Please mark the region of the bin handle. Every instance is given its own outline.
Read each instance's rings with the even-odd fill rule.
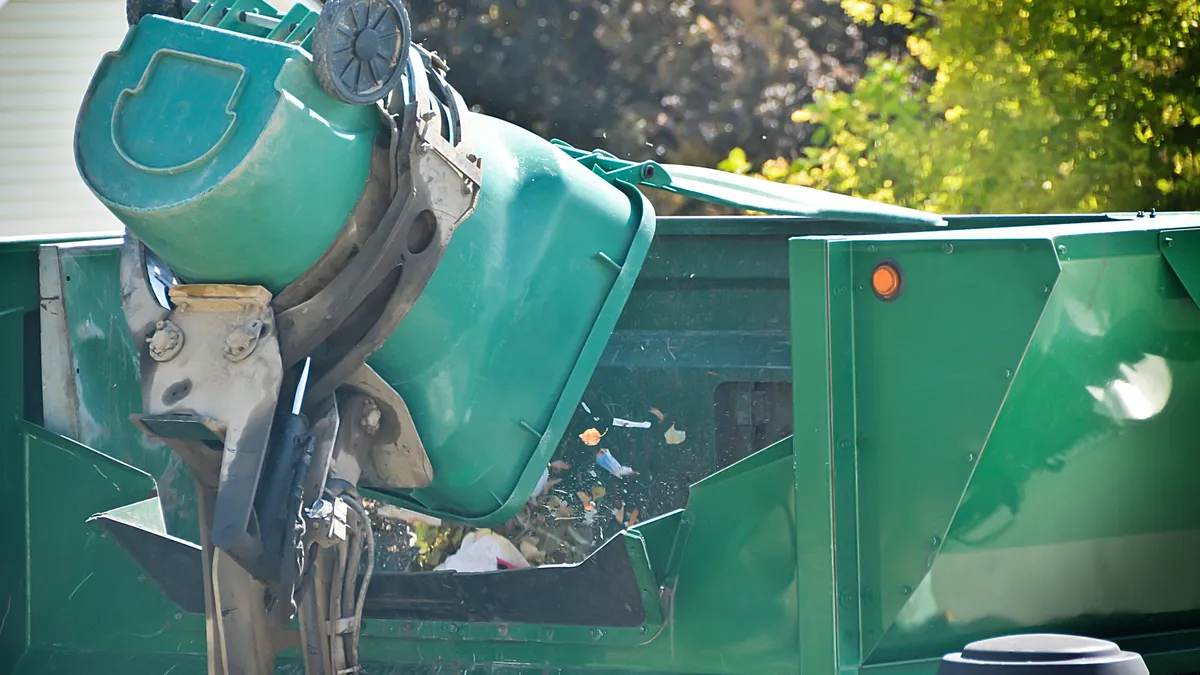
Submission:
[[[171,49],[160,49],[152,55],[141,79],[135,87],[123,89],[119,94],[113,107],[112,118],[110,125],[112,144],[118,155],[128,163],[143,172],[157,174],[175,174],[201,165],[209,161],[230,141],[237,126],[238,118],[236,106],[243,90],[246,79],[246,68],[240,64]],[[210,147],[196,157],[168,166],[152,166],[133,157],[125,146],[120,134],[122,127],[120,120],[137,96],[142,95],[154,76],[158,75],[167,59],[178,59],[185,62],[189,61],[215,67],[218,72],[223,69],[236,76],[222,111],[226,116],[226,125],[219,138],[214,141]]]
[[[553,140],[554,145],[604,178],[648,187],[714,204],[779,215],[927,228],[945,227],[947,223],[941,215],[796,185],[779,183],[709,168],[671,164],[664,165],[651,161],[637,163],[620,159],[602,150],[586,151],[579,150],[559,140]]]

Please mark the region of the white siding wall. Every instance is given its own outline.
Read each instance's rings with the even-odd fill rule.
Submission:
[[[0,237],[121,230],[121,225],[93,196],[78,176],[73,153],[73,125],[83,94],[102,55],[119,47],[126,30],[124,2],[109,0],[0,0]]]

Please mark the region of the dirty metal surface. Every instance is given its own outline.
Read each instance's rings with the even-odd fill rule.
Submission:
[[[199,534],[193,482],[186,466],[164,443],[139,431],[129,420],[130,415],[142,412],[138,353],[121,308],[120,285],[120,243],[112,242],[101,245],[74,245],[60,247],[61,281],[69,335],[80,421],[78,441],[113,458],[139,468],[156,479],[169,533],[191,541],[198,541]]]

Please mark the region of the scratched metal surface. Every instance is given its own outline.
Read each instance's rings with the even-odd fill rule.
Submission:
[[[67,316],[79,409],[79,442],[149,473],[157,481],[168,529],[174,535],[193,541],[199,540],[193,483],[185,465],[163,444],[143,434],[129,422],[129,415],[140,412],[141,405],[137,353],[121,308],[119,273],[120,247],[110,243],[92,247],[71,246],[62,248],[60,257],[64,306]]]

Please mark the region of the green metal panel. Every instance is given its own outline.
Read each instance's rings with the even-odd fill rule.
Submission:
[[[1159,233],[1159,248],[1174,274],[1182,284],[1191,298],[1200,304],[1200,235],[1196,229],[1181,229]]]
[[[315,79],[308,54],[296,46],[151,15],[132,27],[120,49],[104,58],[89,86],[76,128],[76,157],[83,179],[104,204],[184,279],[229,282],[256,282],[277,292],[314,263],[333,241],[365,187],[372,147],[381,122],[374,108],[345,105],[328,98]],[[195,251],[211,249],[219,241],[221,250],[198,257]]]
[[[0,521],[0,567],[0,624],[0,672],[10,672],[29,643],[28,594],[28,574],[25,553],[31,535],[24,515],[29,499],[25,478],[27,467],[25,454],[18,450],[21,446],[17,425],[21,416],[37,414],[27,404],[28,398],[26,364],[37,360],[37,334],[26,329],[30,314],[35,318],[38,305],[36,247],[7,245],[0,249],[0,495],[10,511]]]
[[[794,320],[798,486],[822,494],[821,477],[830,479],[832,508],[811,504],[811,522],[800,522],[800,579],[813,577],[837,595],[802,597],[801,649],[806,673],[854,671],[933,672],[941,655],[977,638],[1017,632],[1056,631],[1108,637],[1145,654],[1156,673],[1196,670],[1200,603],[1188,564],[1200,544],[1200,519],[1190,505],[1197,465],[1192,447],[1200,370],[1200,311],[1176,276],[1197,265],[1189,239],[1195,217],[1154,218],[1068,223],[1038,228],[1029,218],[1009,228],[949,233],[793,240],[793,313],[816,317],[809,326]],[[876,262],[896,260],[906,276],[901,297],[884,303],[869,291],[869,275]],[[837,624],[837,650],[830,650],[828,619]],[[827,528],[832,518],[832,539],[802,534]],[[856,653],[851,635],[861,631],[861,651]],[[802,650],[819,644],[817,657]],[[815,350],[798,346],[802,335]]]
[[[1194,508],[1196,407],[1200,402],[1200,313],[1158,253],[1158,233],[1151,231],[1055,239],[1064,260],[1062,273],[957,512],[946,545],[924,581],[925,612],[899,623],[879,651],[888,658],[903,658],[917,652],[930,653],[989,631],[1069,626],[1073,631],[1118,639],[1129,650],[1156,643],[1155,651],[1197,648],[1195,621],[1200,614],[1200,593],[1185,562],[1200,553],[1200,517]],[[965,571],[991,579],[986,586],[964,583]],[[997,591],[1015,588],[1020,591],[1007,597]]]
[[[575,465],[571,481],[597,481],[654,515],[687,502],[689,526],[667,628],[646,646],[635,646],[621,632],[579,637],[578,626],[518,626],[502,642],[496,625],[405,624],[368,618],[363,654],[379,673],[452,668],[475,672],[827,673],[864,670],[931,674],[940,654],[978,636],[1047,629],[1098,634],[1147,653],[1156,673],[1195,671],[1199,608],[1190,576],[1198,526],[1192,505],[1194,407],[1200,392],[1200,313],[1180,279],[1192,261],[1184,244],[1166,254],[1158,227],[1194,228],[1194,218],[1157,219],[970,232],[785,241],[789,229],[676,220],[657,241],[583,399],[594,412],[578,411],[556,455]],[[174,620],[173,609],[108,540],[96,539],[73,561],[58,542],[34,542],[31,611],[8,618],[35,630],[19,672],[202,673],[203,632],[197,616]],[[26,426],[0,439],[5,496],[19,494],[39,532],[51,530],[83,542],[100,531],[83,521],[98,510],[142,500],[145,494],[116,497],[107,478],[145,486],[148,478],[37,428]],[[688,490],[687,484],[726,464],[727,433],[740,413],[718,405],[727,387],[787,383],[796,371],[794,465],[792,440],[752,455]],[[81,338],[108,308],[118,318],[117,298],[81,283],[115,273],[115,256],[83,248],[62,258],[72,278],[64,299],[72,316],[73,348],[98,360],[103,351]],[[0,332],[9,345],[35,345],[9,318],[36,308],[36,256],[32,249],[0,252],[0,296],[19,312],[0,313]],[[587,476],[591,451],[574,434],[614,416],[649,420],[650,406],[666,414],[648,430],[613,428],[605,438],[621,460],[644,473],[625,479]],[[680,521],[673,516],[638,527],[655,574],[670,563]],[[896,302],[882,303],[865,288],[872,264],[884,256],[899,262],[907,274],[904,294]],[[95,579],[158,621],[118,614],[110,626],[98,625],[97,606],[112,599],[85,595]],[[135,370],[117,365],[79,390],[136,389]],[[21,605],[26,563],[0,551],[12,584],[0,589]],[[1,658],[15,659],[26,639],[0,630]],[[97,406],[104,424],[123,425],[126,403]],[[661,434],[668,423],[688,431],[687,443],[669,446]],[[82,616],[52,616],[80,581],[85,582],[67,606]],[[127,452],[114,437],[99,435],[105,454]],[[0,389],[0,405],[23,407],[8,387]],[[868,590],[898,585],[898,594],[874,600]],[[6,534],[25,540],[21,524],[5,522]],[[1164,404],[1161,362],[1172,384]],[[6,363],[23,362],[18,349],[5,352]],[[129,360],[133,351],[116,347],[113,357]],[[295,662],[284,661],[278,672],[298,672]],[[535,642],[518,639],[531,631],[545,634]],[[883,634],[859,641],[876,624]],[[62,502],[43,509],[47,493]]]
[[[64,486],[70,486],[71,499],[37,499],[26,513],[31,534],[26,551],[29,562],[29,614],[31,646],[77,651],[156,652],[202,650],[205,642],[203,617],[183,614],[163,596],[154,583],[128,564],[128,555],[104,535],[100,527],[86,520],[96,512],[115,508],[155,495],[155,483],[148,475],[69,440],[27,423],[22,429],[27,464],[27,488],[31,497],[61,494]]]
[[[856,584],[839,578],[839,574],[851,575],[857,570],[836,565],[840,542],[835,540],[834,477],[843,467],[834,460],[835,436],[831,387],[834,380],[832,352],[846,337],[834,334],[832,306],[828,301],[830,280],[844,277],[845,259],[831,260],[827,241],[796,239],[790,242],[792,353],[795,434],[793,439],[798,558],[798,671],[807,674],[835,673],[839,662],[840,624],[857,625],[853,618],[842,619],[839,612],[851,609],[839,600],[845,595],[849,601],[856,597]]]
[[[145,434],[128,422],[129,416],[142,412],[137,353],[121,310],[119,269],[120,244],[61,246],[59,250],[63,303],[67,317],[67,335],[75,378],[75,390],[79,408],[80,429],[77,441],[155,477],[169,532],[179,537],[198,542],[199,533],[193,482],[185,464],[164,444]]]
[[[972,470],[1042,310],[1059,268],[1049,240],[978,240],[848,243],[854,276],[853,345],[855,422],[858,457],[858,514],[863,656],[867,658],[902,606],[908,601],[945,536],[964,484]],[[880,260],[895,260],[904,274],[904,290],[894,302],[877,301],[869,286],[870,272]],[[848,282],[839,298],[835,288],[832,303],[851,303]]]
[[[133,653],[115,654],[107,652],[82,652],[48,648],[32,649],[22,658],[19,669],[9,672],[13,675],[79,675],[83,674],[108,675],[208,675],[207,658],[203,655],[172,653]],[[279,665],[277,674],[303,675],[303,668],[293,663]]]

